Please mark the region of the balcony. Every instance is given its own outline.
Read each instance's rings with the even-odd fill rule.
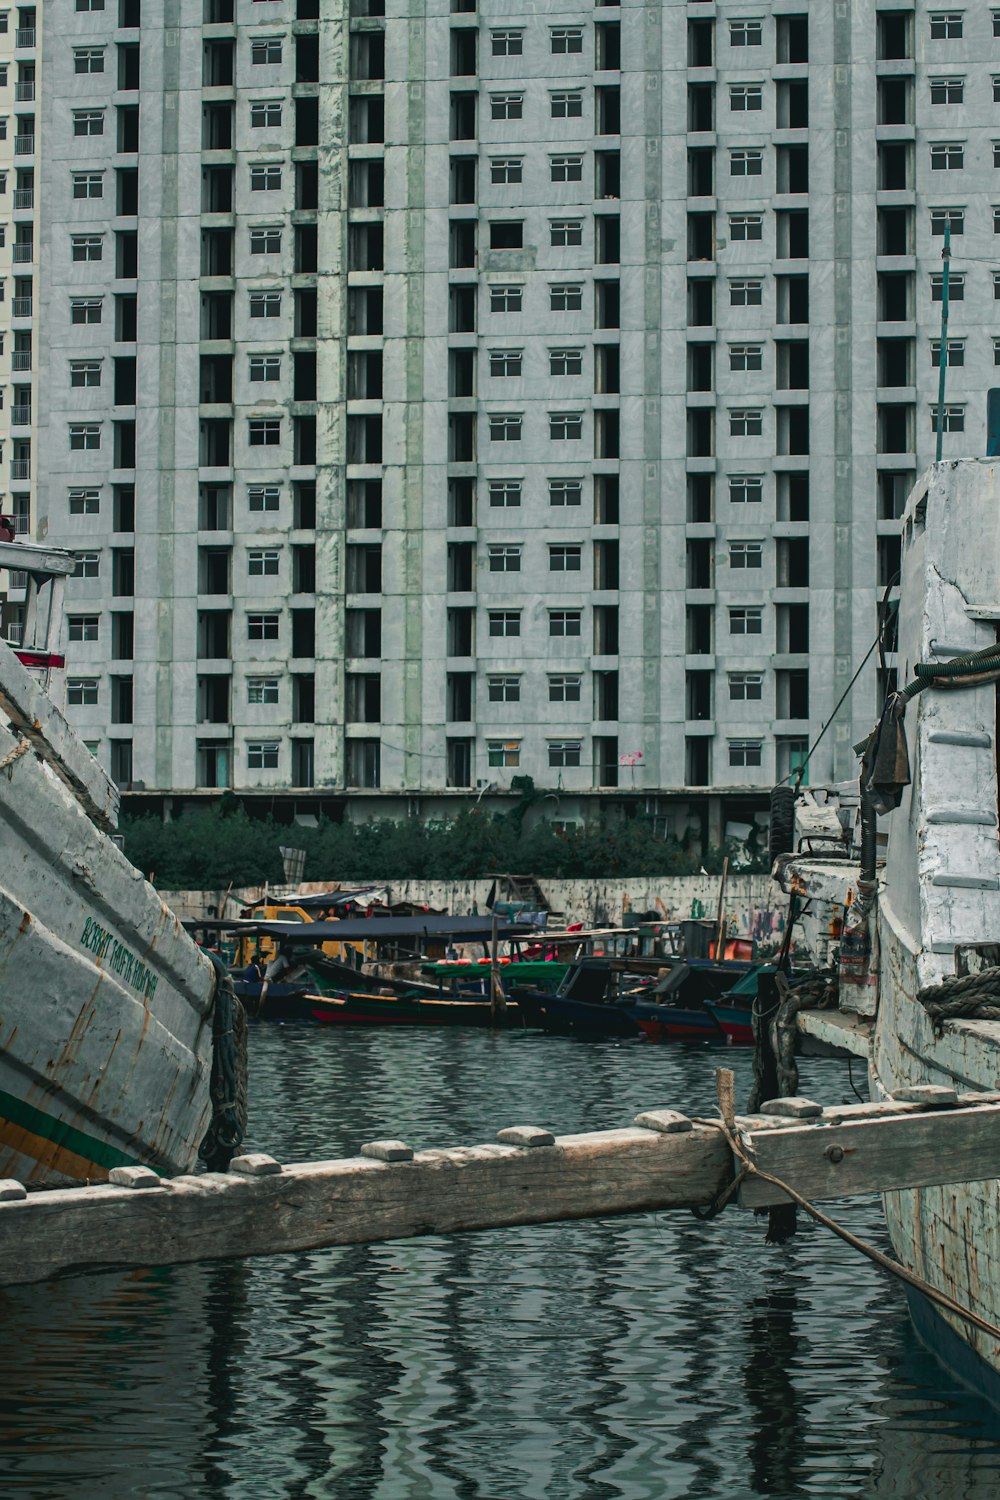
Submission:
[[[20,241],[13,244],[13,262],[30,263],[34,255],[34,248],[33,241]]]
[[[14,140],[14,151],[15,155],[33,155],[35,147],[35,137],[33,133],[15,135]]]
[[[25,318],[32,316],[33,300],[31,296],[22,296],[12,298],[12,316],[16,318]]]
[[[11,476],[12,480],[29,480],[31,476],[31,465],[30,458],[18,458],[11,461]]]
[[[7,625],[6,632],[6,637],[7,643],[13,646],[19,646],[23,644],[24,636],[24,621],[12,621]]]
[[[36,31],[34,27],[31,28],[18,28],[15,33],[15,47],[19,49],[34,48],[36,44]]]
[[[11,422],[12,426],[30,426],[32,417],[32,408],[30,403],[28,404],[15,404],[11,409]]]
[[[36,96],[36,85],[34,80],[16,83],[15,88],[15,98],[16,102],[30,102],[35,100]]]
[[[32,350],[16,350],[12,351],[12,370],[17,371],[30,371],[32,367]]]
[[[33,209],[34,203],[34,191],[32,187],[25,189],[15,189],[13,193],[13,207],[15,211],[20,210],[28,210]]]

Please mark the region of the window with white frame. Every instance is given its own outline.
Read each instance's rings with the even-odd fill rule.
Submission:
[[[249,770],[278,769],[279,755],[280,742],[272,740],[265,741],[247,741],[247,765]]]
[[[935,40],[948,40],[959,39],[963,36],[964,22],[964,12],[960,11],[930,13],[929,19],[930,39]]]
[[[729,498],[731,503],[740,504],[750,503],[754,504],[763,502],[763,477],[759,475],[735,474],[729,476]]]
[[[733,607],[729,609],[729,627],[731,635],[758,635],[762,633],[762,626],[763,610],[761,605],[751,607]]]
[[[960,208],[931,209],[930,219],[932,236],[943,236],[947,227],[952,236],[964,234],[965,226],[965,210]]]
[[[104,132],[104,110],[99,108],[73,109],[73,136],[78,137],[103,136]]]
[[[96,552],[78,552],[76,556],[76,565],[72,577],[80,579],[94,579],[100,576],[100,554]]]
[[[488,547],[488,563],[490,572],[520,572],[522,548],[519,544],[493,544]]]
[[[757,344],[734,344],[729,346],[730,371],[762,371],[762,346]]]
[[[558,441],[573,441],[583,439],[583,412],[549,412],[549,433],[550,439]]]
[[[275,446],[280,443],[281,429],[281,418],[249,418],[248,423],[248,440],[250,446]]]
[[[518,156],[490,157],[490,166],[491,182],[498,185],[509,184],[521,184],[523,175],[523,158]]]
[[[523,299],[523,285],[498,285],[492,284],[489,289],[490,293],[490,311],[496,313],[521,312]]]
[[[96,706],[99,701],[99,680],[95,678],[72,677],[67,679],[66,685],[67,691],[67,701],[70,706]]]
[[[758,569],[762,567],[763,544],[759,541],[731,541],[729,547],[729,555],[730,567],[735,570],[743,570]]]
[[[582,244],[582,221],[577,219],[550,220],[550,244],[554,247],[565,247],[578,246]]]
[[[582,565],[582,546],[578,544],[549,544],[549,572],[580,572]]]
[[[281,227],[276,225],[251,227],[249,231],[249,248],[251,254],[273,254],[280,253],[281,247]]]
[[[763,89],[761,84],[730,84],[729,89],[730,108],[734,112],[752,112],[761,111],[763,107]]]
[[[521,742],[517,740],[502,741],[498,740],[488,740],[487,745],[487,761],[489,767],[517,767],[520,763],[520,754]]]
[[[282,172],[280,163],[259,163],[250,166],[250,188],[252,192],[274,191],[281,190]]]
[[[281,373],[281,355],[274,353],[267,354],[254,354],[249,356],[249,378],[252,383],[266,383],[279,381]]]
[[[280,127],[282,120],[282,102],[278,100],[255,100],[250,103],[250,126],[255,129]]]
[[[565,610],[553,609],[548,612],[550,637],[564,638],[580,636],[582,627],[582,614],[580,610]]]
[[[1000,339],[994,337],[993,344],[994,365],[1000,365]]]
[[[103,259],[103,236],[99,234],[78,234],[71,236],[71,261],[76,262],[97,262]]]
[[[248,508],[251,512],[266,512],[278,510],[280,501],[280,486],[271,484],[249,485],[247,490]]]
[[[575,154],[571,155],[560,154],[550,156],[550,180],[555,183],[582,181],[583,163],[582,155]]]
[[[69,514],[74,515],[97,515],[100,511],[100,493],[98,489],[88,488],[74,488],[69,491],[68,500]]]
[[[578,375],[582,374],[582,365],[583,353],[581,348],[554,348],[549,350],[549,367],[551,376],[557,376]]]
[[[994,37],[1000,37],[1000,10],[995,10],[991,12],[992,18],[992,33]]]
[[[550,283],[550,311],[577,311],[582,310],[582,284]]]
[[[932,433],[936,433],[940,430],[944,432],[965,432],[965,404],[945,405],[942,410],[936,405],[931,407],[930,412]]]
[[[71,451],[95,451],[101,448],[101,423],[75,423],[69,425],[69,446]]]
[[[75,9],[77,13],[96,12],[103,12],[105,9],[105,0],[75,0]],[[3,23],[0,29],[5,32],[7,28],[6,21],[6,13],[3,13]]]
[[[550,702],[581,702],[582,677],[578,674],[553,674],[548,677],[548,694]]]
[[[248,570],[249,576],[277,576],[279,571],[279,551],[275,549],[250,549],[247,554]]]
[[[728,676],[729,697],[731,701],[758,701],[762,699],[763,674],[759,672],[730,672]]]
[[[548,763],[551,768],[579,767],[581,763],[581,752],[582,746],[580,741],[554,740],[548,742]]]
[[[762,282],[758,279],[735,279],[729,281],[730,306],[760,306],[762,302]]]
[[[953,302],[964,300],[965,284],[965,274],[952,271],[949,276],[949,300]],[[930,275],[931,296],[932,302],[941,302],[943,298],[943,273],[934,273]],[[994,212],[1000,214],[1000,209]]]
[[[962,104],[964,100],[965,79],[961,77],[934,77],[929,80],[930,100],[932,105]]]
[[[491,55],[496,56],[521,56],[523,49],[523,29],[504,28],[490,31],[491,47]]]
[[[279,637],[279,615],[275,613],[252,613],[247,615],[247,636],[249,641],[276,641]]]
[[[490,441],[505,442],[521,441],[523,428],[523,415],[519,413],[496,413],[488,415],[488,429]]]
[[[965,365],[965,339],[957,338],[946,340],[946,357],[945,362],[947,367],[960,367]],[[941,339],[935,339],[930,342],[932,368],[940,368],[942,344]]]
[[[94,614],[82,615],[71,615],[67,616],[68,632],[68,638],[70,642],[96,642],[99,638],[99,615]]]
[[[735,242],[761,240],[763,228],[763,217],[760,213],[729,214],[730,239]]]
[[[101,199],[103,195],[104,175],[102,171],[86,171],[72,173],[72,197],[77,200],[84,199]]]
[[[763,414],[761,409],[735,408],[729,410],[729,424],[730,436],[762,436],[763,424]]]
[[[102,74],[105,70],[105,47],[88,46],[73,48],[74,68],[74,74]]]
[[[550,114],[553,119],[578,118],[582,116],[582,90],[569,90],[567,91],[554,91],[550,93]]]
[[[763,158],[763,150],[755,148],[739,148],[730,150],[729,156],[730,164],[730,175],[734,177],[762,176]]]
[[[102,361],[98,359],[70,361],[70,385],[77,388],[96,387],[101,386],[101,369]]]
[[[268,65],[280,63],[282,58],[282,41],[280,37],[260,38],[251,41],[251,64],[256,65]]]
[[[964,143],[954,142],[939,142],[930,144],[930,166],[932,171],[949,171],[962,169],[964,165]]]
[[[582,503],[583,482],[578,478],[551,478],[548,483],[549,504],[554,507],[579,507]]]
[[[521,479],[493,479],[488,482],[488,494],[490,508],[515,508],[521,506],[522,484]]]
[[[489,676],[487,680],[488,692],[488,698],[490,702],[520,702],[520,675],[514,674]]]
[[[731,47],[746,47],[762,45],[762,36],[763,24],[761,19],[743,19],[739,20],[731,20],[729,24],[730,43]]]
[[[729,757],[729,763],[730,767],[747,768],[761,767],[762,762],[762,741],[758,739],[732,739],[728,741]]]
[[[518,377],[522,375],[523,356],[523,349],[495,349],[489,351],[489,373],[491,377],[503,378]]]
[[[280,316],[281,310],[281,292],[276,290],[251,291],[249,295],[249,313],[251,318],[275,318]]]
[[[550,32],[550,48],[553,55],[577,54],[582,53],[583,45],[583,33],[581,27],[551,27]]]
[[[256,676],[247,678],[247,700],[250,705],[276,705],[279,700],[279,681],[277,677],[265,677]]]
[[[497,92],[489,94],[491,117],[494,121],[510,120],[520,120],[523,116],[523,92]]]
[[[519,637],[521,633],[521,611],[516,608],[506,610],[492,610],[488,612],[488,635],[494,638],[507,637]]]

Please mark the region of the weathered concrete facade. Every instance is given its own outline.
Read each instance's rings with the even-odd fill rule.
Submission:
[[[543,0],[520,12],[497,0],[376,1],[194,0],[77,13],[71,0],[49,0],[45,123],[41,531],[88,555],[73,586],[70,699],[79,725],[121,783],[153,793],[290,792],[304,810],[356,790],[397,811],[421,795],[502,792],[521,774],[577,800],[635,793],[671,827],[712,794],[715,820],[751,818],[755,796],[797,765],[833,711],[876,634],[876,597],[895,575],[900,502],[919,466],[933,457],[941,233],[951,214],[953,265],[945,456],[986,450],[986,400],[999,345],[988,325],[1000,278],[994,266],[1000,11],[905,4],[659,0],[589,9]],[[876,702],[871,661],[813,757],[811,780],[847,777]],[[74,135],[69,117],[80,108],[107,112],[104,143]],[[73,235],[99,236],[101,259],[74,260]],[[75,197],[85,172],[101,173],[103,196]],[[77,70],[86,47],[104,52],[104,73]],[[80,386],[73,369],[97,361],[99,383]]]

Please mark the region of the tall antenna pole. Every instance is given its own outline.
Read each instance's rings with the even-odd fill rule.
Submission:
[[[947,341],[949,306],[949,274],[951,250],[950,245],[950,215],[946,214],[944,225],[944,236],[942,252],[943,271],[942,278],[942,301],[937,412],[936,462],[941,462],[944,428],[945,395],[947,364]]]

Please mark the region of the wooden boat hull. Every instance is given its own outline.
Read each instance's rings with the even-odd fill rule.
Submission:
[[[158,896],[107,835],[100,832],[68,789],[34,753],[26,753],[0,774],[0,824],[4,857],[0,878],[0,1176],[38,1185],[105,1179],[113,1166],[142,1163],[167,1174],[191,1169],[211,1116],[208,1081],[211,1065],[214,970]],[[18,738],[0,726],[0,758],[16,747]]]
[[[753,1014],[751,1009],[715,1001],[705,1003],[718,1027],[729,1042],[740,1045],[753,1045],[755,1040],[753,1029]]]
[[[639,1035],[640,1028],[631,1007],[609,1002],[592,1002],[577,1000],[565,995],[518,991],[518,999],[525,1016],[525,1023],[558,1034],[573,1034],[594,1037],[630,1037]]]
[[[707,1005],[704,1009],[641,1002],[630,1008],[640,1030],[649,1040],[658,1042],[672,1040],[701,1041],[721,1041],[721,1033]]]
[[[488,1001],[454,1001],[342,992],[323,996],[311,995],[307,1001],[311,1018],[325,1025],[389,1026],[394,1025],[503,1027],[521,1024],[521,1012],[516,1003],[508,1002],[505,1008],[493,1011]]]

